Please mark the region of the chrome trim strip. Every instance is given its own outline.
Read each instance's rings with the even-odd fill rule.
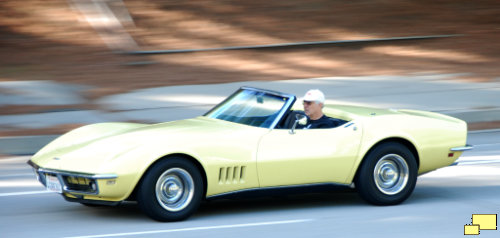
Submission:
[[[39,168],[38,171],[41,172],[46,173],[59,174],[65,176],[74,176],[87,178],[92,179],[115,179],[119,177],[115,174],[86,174],[71,172],[67,172],[54,170],[48,169]]]
[[[465,151],[472,150],[474,147],[471,145],[466,145],[464,146],[451,148],[450,151],[456,152]]]

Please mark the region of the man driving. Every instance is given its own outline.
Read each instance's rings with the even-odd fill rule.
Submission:
[[[317,89],[312,89],[307,91],[303,99],[303,103],[304,111],[308,118],[308,123],[302,128],[304,129],[327,128],[332,128],[338,126],[335,122],[325,115],[324,115],[322,110],[324,105],[325,97],[321,91]]]

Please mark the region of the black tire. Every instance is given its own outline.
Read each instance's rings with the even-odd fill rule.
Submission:
[[[139,185],[137,195],[137,201],[139,206],[143,212],[153,219],[159,221],[178,221],[186,219],[194,213],[198,208],[201,202],[204,191],[203,179],[197,167],[186,159],[177,157],[170,157],[159,161],[152,166],[145,174]]]
[[[406,200],[412,193],[416,185],[418,169],[417,163],[415,157],[407,147],[401,144],[393,142],[389,142],[380,145],[375,148],[366,156],[359,169],[355,181],[356,188],[360,196],[366,201],[372,204],[379,205],[393,205],[398,204]]]

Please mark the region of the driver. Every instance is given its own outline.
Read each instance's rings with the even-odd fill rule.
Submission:
[[[308,118],[308,123],[302,129],[326,128],[332,128],[338,125],[330,118],[323,114],[322,110],[324,105],[325,97],[321,91],[317,89],[312,89],[307,91],[303,99],[303,103],[304,111]]]

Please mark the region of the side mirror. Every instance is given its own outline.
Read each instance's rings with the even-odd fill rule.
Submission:
[[[307,118],[307,116],[301,114],[297,114],[295,115],[296,117],[296,123],[297,121],[299,125],[306,125],[308,121]]]
[[[308,121],[306,116],[301,114],[297,114],[295,115],[296,119],[292,127],[289,132],[291,134],[295,134],[295,130],[297,125],[298,124],[303,126],[307,124]]]

